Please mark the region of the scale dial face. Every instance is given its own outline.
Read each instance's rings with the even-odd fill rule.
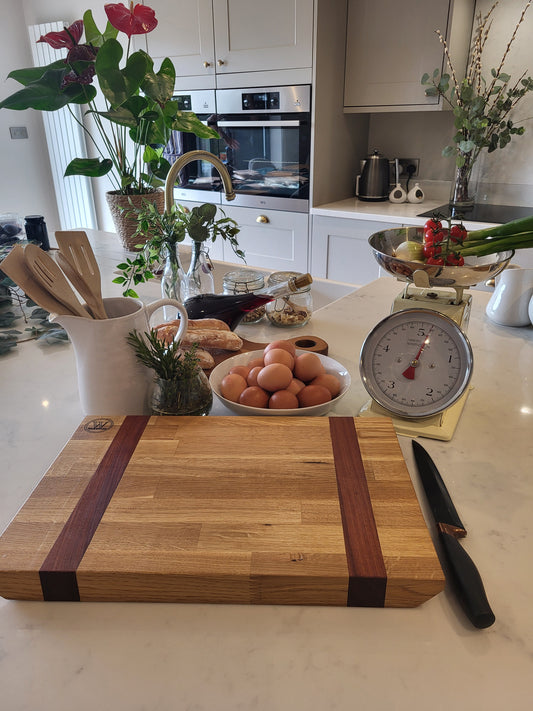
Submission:
[[[436,311],[415,308],[394,313],[379,322],[369,334],[362,347],[360,359],[360,373],[366,389],[374,401],[393,414],[405,418],[418,418],[429,417],[441,412],[453,404],[467,388],[472,374],[473,360],[472,350],[468,339],[455,322]]]

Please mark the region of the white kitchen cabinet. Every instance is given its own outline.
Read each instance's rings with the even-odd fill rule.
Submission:
[[[310,269],[312,275],[318,278],[326,278],[357,285],[363,285],[381,276],[380,269],[368,243],[368,239],[373,233],[398,226],[398,223],[390,224],[381,222],[314,215],[312,219],[312,227]]]
[[[167,56],[174,62],[177,78],[195,76],[194,88],[214,88],[218,85],[216,77],[236,73],[308,68],[312,66],[313,19],[313,0],[194,0],[148,0],[147,4],[155,10],[159,24],[154,32],[146,35],[147,50],[157,63]]]
[[[211,258],[240,265],[275,270],[286,270],[304,272],[308,272],[309,215],[276,210],[262,210],[245,207],[235,207],[228,204],[218,207],[229,217],[235,220],[240,228],[240,232],[237,237],[240,247],[246,254],[246,265],[235,254],[230,244],[221,239],[208,245]],[[177,200],[179,204],[190,209],[199,203],[189,201]]]
[[[446,65],[443,48],[435,32],[439,29],[447,39],[456,73],[464,72],[467,60],[474,14],[475,0],[358,0],[348,0],[348,12],[344,98],[345,112],[372,112],[438,110],[444,107],[437,97],[426,97],[421,80],[424,73],[432,74],[435,68],[443,69]]]

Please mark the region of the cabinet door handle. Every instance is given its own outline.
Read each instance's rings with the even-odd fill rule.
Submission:
[[[219,67],[224,65],[225,64],[224,60],[218,59],[217,62],[217,64]]]
[[[267,224],[269,223],[269,219],[267,216],[263,215],[259,215],[256,219],[257,224],[258,223]]]
[[[204,61],[203,64],[204,68],[207,68],[211,66],[211,63],[207,61]]]

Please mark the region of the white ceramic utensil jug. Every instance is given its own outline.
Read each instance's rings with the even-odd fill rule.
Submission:
[[[533,269],[516,267],[512,268],[507,267],[497,278],[496,288],[487,305],[486,312],[488,318],[499,325],[517,327],[529,326],[530,322],[528,311],[529,303],[533,295]]]
[[[63,326],[73,343],[77,368],[79,393],[83,412],[87,415],[130,415],[149,414],[148,394],[153,373],[139,362],[132,347],[127,343],[126,338],[131,331],[135,330],[140,333],[148,332],[150,318],[155,311],[165,305],[171,305],[180,312],[181,321],[176,340],[186,332],[188,322],[186,310],[182,304],[172,299],[160,299],[146,306],[138,299],[116,297],[103,299],[108,319],[91,319],[61,314],[52,316],[50,320]]]

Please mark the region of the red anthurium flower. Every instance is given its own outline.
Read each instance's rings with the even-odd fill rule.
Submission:
[[[112,26],[124,33],[129,37],[135,34],[145,34],[152,31],[158,24],[154,10],[146,6],[139,4],[134,5],[133,0],[131,0],[129,8],[122,3],[111,3],[104,6],[108,19]]]
[[[83,20],[77,20],[67,28],[61,31],[48,33],[40,38],[37,42],[45,42],[55,49],[67,48],[71,48],[78,44],[83,32]]]

